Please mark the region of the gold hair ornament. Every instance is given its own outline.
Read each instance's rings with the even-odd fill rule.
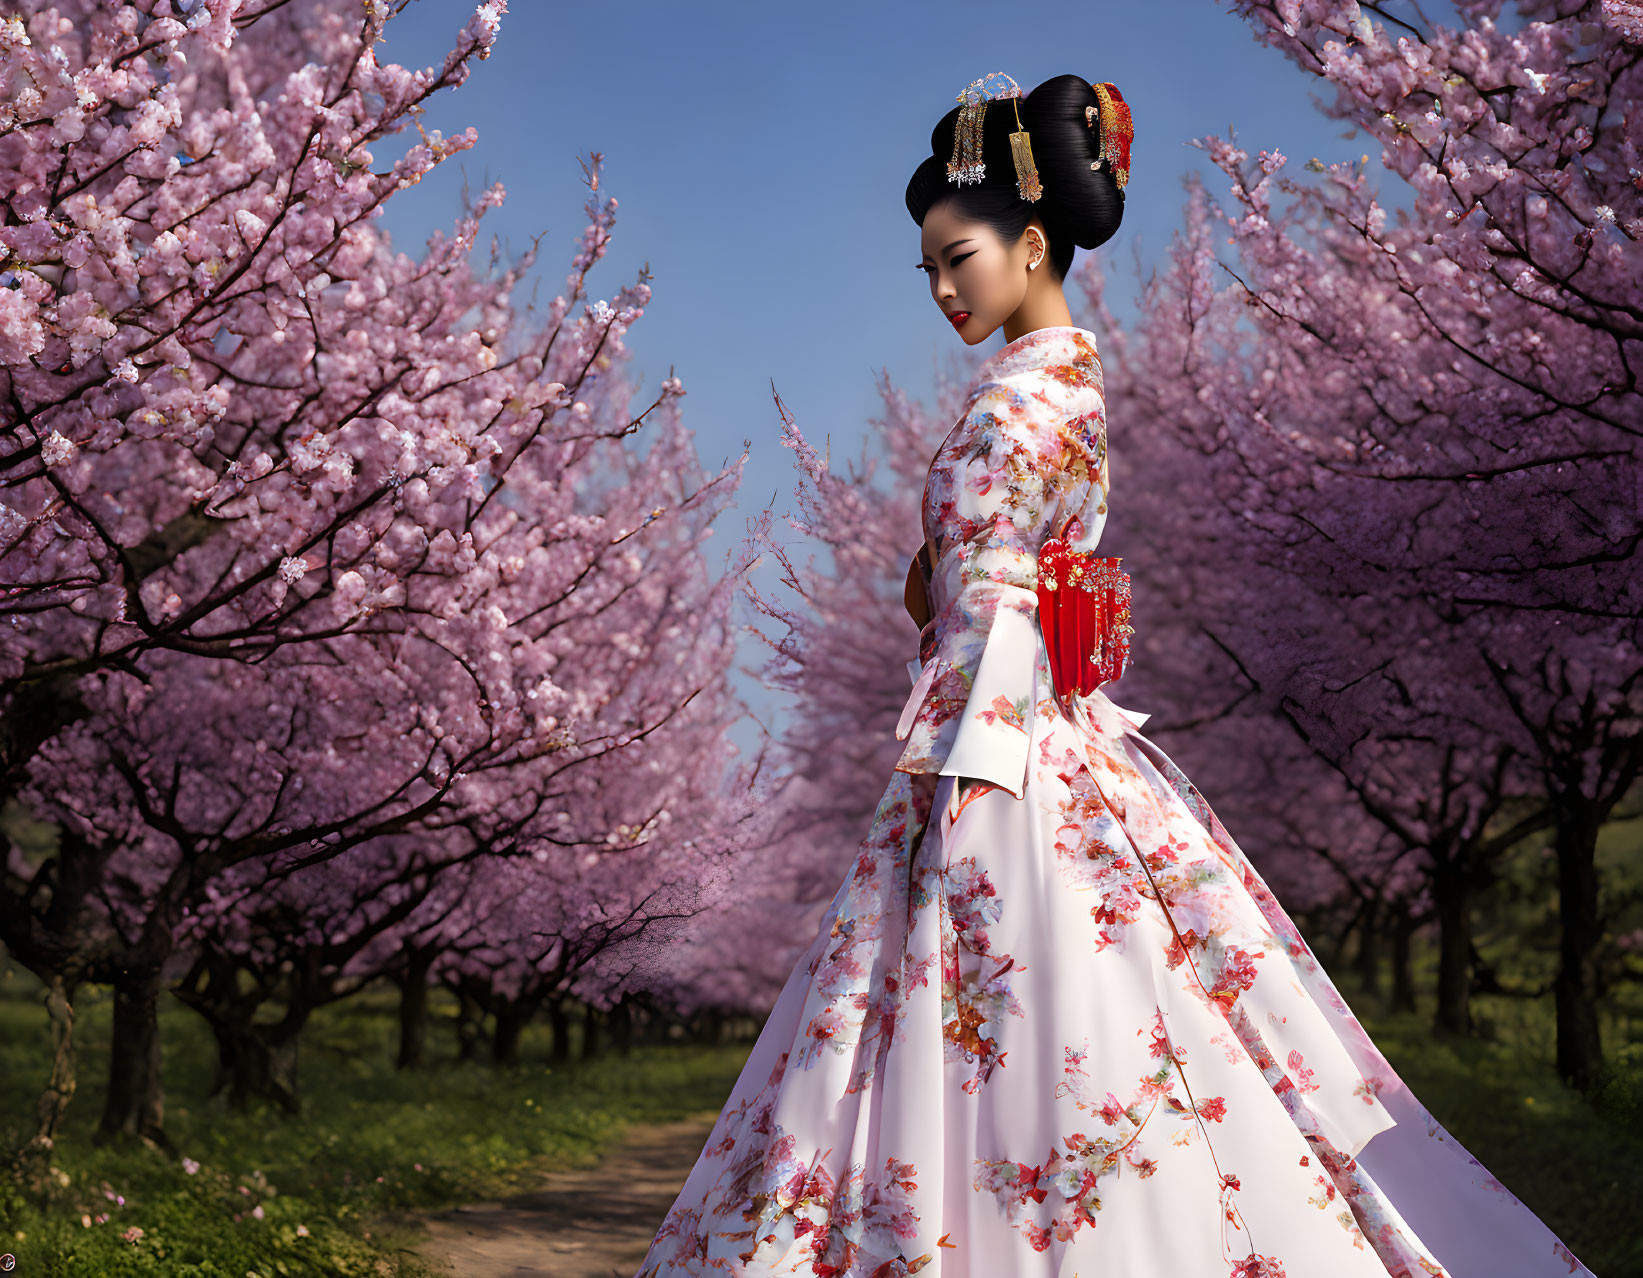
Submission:
[[[1029,133],[1020,125],[1018,104],[1012,103],[1015,110],[1017,130],[1009,135],[1017,177],[1018,190],[1022,198],[1034,203],[1042,197],[1043,188],[1037,172],[1031,150]]]
[[[972,82],[956,96],[961,107],[955,129],[953,152],[948,164],[948,181],[957,185],[980,183],[985,175],[983,148],[985,110],[989,101],[1025,97],[1014,79],[997,71]],[[1090,169],[1111,171],[1120,192],[1125,188],[1129,174],[1133,124],[1130,108],[1115,84],[1108,82],[1091,82],[1099,104],[1085,108],[1085,125],[1100,128],[1100,150]],[[1018,102],[1012,101],[1017,129],[1008,135],[1021,199],[1034,203],[1043,196],[1043,187],[1031,150],[1030,135],[1020,122]],[[995,79],[1007,82],[1007,87],[990,88]]]
[[[970,83],[956,97],[961,107],[955,128],[954,149],[948,164],[948,181],[959,186],[981,182],[985,174],[985,163],[982,157],[984,116],[988,102],[1004,98],[1018,99],[1024,95],[1012,77],[1000,72],[990,74]],[[1029,133],[1021,126],[1018,103],[1012,102],[1017,128],[1009,136],[1020,196],[1031,202],[1040,199],[1044,191],[1032,157]],[[1008,82],[1008,87],[991,88],[989,83],[996,78]]]

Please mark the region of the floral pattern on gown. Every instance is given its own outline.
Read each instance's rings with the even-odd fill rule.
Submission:
[[[699,1158],[650,1247],[638,1278],[727,1275],[743,1278],[1093,1278],[1113,1274],[1202,1278],[1545,1278],[1591,1272],[1422,1108],[1373,1044],[1266,884],[1186,775],[1103,690],[1065,703],[1056,697],[1036,616],[1036,550],[1055,529],[1081,550],[1093,550],[1106,515],[1106,436],[1094,335],[1084,329],[1052,326],[1011,341],[983,365],[963,417],[939,449],[925,488],[924,523],[938,550],[931,590],[935,624],[897,735],[908,743],[814,941],[794,967]]]

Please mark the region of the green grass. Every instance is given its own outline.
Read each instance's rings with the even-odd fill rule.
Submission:
[[[1643,986],[1620,983],[1600,1007],[1600,1025],[1610,1079],[1590,1098],[1564,1085],[1555,1070],[1555,1023],[1552,999],[1475,995],[1470,1003],[1476,1035],[1461,1040],[1435,1038],[1431,1029],[1437,973],[1435,945],[1418,937],[1411,956],[1419,1010],[1413,1015],[1387,1016],[1346,971],[1331,974],[1377,1045],[1428,1110],[1515,1195],[1531,1208],[1599,1278],[1643,1278],[1643,1232],[1634,1225],[1643,1193]],[[1489,910],[1480,909],[1476,936],[1481,950],[1510,986],[1532,989],[1549,981],[1556,966],[1556,933],[1526,910],[1512,912],[1491,901]],[[1544,857],[1524,857],[1536,875],[1550,872]],[[1551,889],[1526,894],[1541,912]],[[1390,965],[1382,967],[1382,989],[1390,987]]]
[[[169,1000],[161,1006],[168,1086],[166,1128],[182,1154],[201,1164],[194,1175],[142,1148],[95,1148],[90,1139],[102,1102],[111,1010],[106,993],[91,989],[79,999],[80,1087],[55,1156],[62,1176],[47,1211],[0,1192],[0,1252],[15,1252],[23,1276],[175,1275],[179,1278],[296,1278],[364,1275],[412,1278],[425,1272],[410,1256],[415,1213],[533,1187],[543,1168],[592,1165],[622,1128],[720,1108],[748,1046],[643,1048],[568,1067],[548,1067],[546,1029],[533,1026],[523,1044],[525,1066],[512,1072],[455,1061],[454,1036],[438,1017],[432,1027],[430,1070],[406,1074],[393,1069],[395,1004],[391,994],[368,993],[317,1014],[305,1037],[301,1073],[304,1113],[292,1120],[269,1108],[236,1115],[207,1097],[216,1051],[200,1019]],[[1629,1040],[1639,1020],[1630,1005],[1608,1008],[1604,1030],[1615,1080],[1593,1100],[1563,1087],[1553,1070],[1549,1000],[1479,999],[1475,1011],[1489,1037],[1453,1043],[1432,1040],[1428,998],[1417,1016],[1381,1017],[1347,977],[1338,982],[1369,1031],[1427,1108],[1603,1278],[1643,1278],[1643,1244],[1630,1224],[1643,1188],[1643,1047]],[[49,1039],[33,981],[0,974],[0,1140],[13,1141],[32,1117]],[[1416,976],[1431,988],[1424,954]],[[144,1231],[134,1243],[122,1236],[134,1226]]]
[[[169,999],[161,1005],[167,1091],[166,1130],[182,1155],[200,1164],[195,1174],[142,1147],[96,1148],[90,1140],[103,1100],[110,1018],[107,993],[91,990],[77,1000],[81,1084],[55,1152],[58,1185],[46,1211],[0,1189],[0,1252],[14,1252],[21,1275],[206,1278],[420,1275],[426,1271],[409,1256],[405,1215],[531,1187],[544,1168],[591,1165],[628,1124],[664,1121],[722,1106],[748,1046],[648,1048],[550,1069],[545,1029],[528,1030],[517,1072],[455,1061],[453,1037],[439,1020],[432,1026],[430,1070],[407,1073],[393,1069],[395,1005],[391,996],[366,994],[317,1014],[305,1036],[300,1069],[304,1111],[293,1120],[268,1107],[236,1115],[208,1096],[216,1049],[200,1018]],[[11,1149],[33,1114],[49,1040],[32,980],[0,977],[0,1135]]]
[[[1635,1223],[1643,1190],[1643,1133],[1639,1127],[1639,1097],[1643,1090],[1643,1049],[1608,1041],[1615,1078],[1596,1099],[1588,1099],[1562,1083],[1550,1061],[1508,1039],[1433,1040],[1429,1015],[1378,1018],[1360,1009],[1349,984],[1341,988],[1377,1044],[1425,1107],[1486,1167],[1543,1220],[1599,1278],[1637,1278],[1643,1274],[1643,1240]],[[1500,1035],[1505,1017],[1550,1021],[1550,1008],[1520,1005],[1498,1011],[1494,1031]]]

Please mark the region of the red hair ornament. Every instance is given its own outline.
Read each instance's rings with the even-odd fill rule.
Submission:
[[[1105,169],[1113,174],[1118,188],[1122,191],[1126,185],[1129,172],[1133,127],[1130,109],[1115,85],[1109,82],[1094,82],[1092,86],[1099,104],[1085,109],[1086,126],[1093,127],[1099,122],[1101,136],[1099,157],[1091,164],[1092,169]]]

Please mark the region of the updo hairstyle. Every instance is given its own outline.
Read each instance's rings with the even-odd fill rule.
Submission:
[[[1035,215],[1042,221],[1049,238],[1048,263],[1056,281],[1065,280],[1076,248],[1093,249],[1114,236],[1121,222],[1125,198],[1112,171],[1091,169],[1101,146],[1099,111],[1092,124],[1086,124],[1086,108],[1099,105],[1092,83],[1077,75],[1063,75],[1044,81],[1022,99],[991,99],[983,116],[981,156],[986,172],[981,183],[950,184],[947,175],[961,106],[956,105],[933,127],[930,156],[921,162],[907,184],[905,199],[909,214],[920,227],[934,204],[949,199],[957,216],[989,225],[1005,245],[1016,244]],[[1008,134],[1017,130],[1017,107],[1021,126],[1029,132],[1032,154],[1044,191],[1039,201],[1028,201],[1020,197]]]

